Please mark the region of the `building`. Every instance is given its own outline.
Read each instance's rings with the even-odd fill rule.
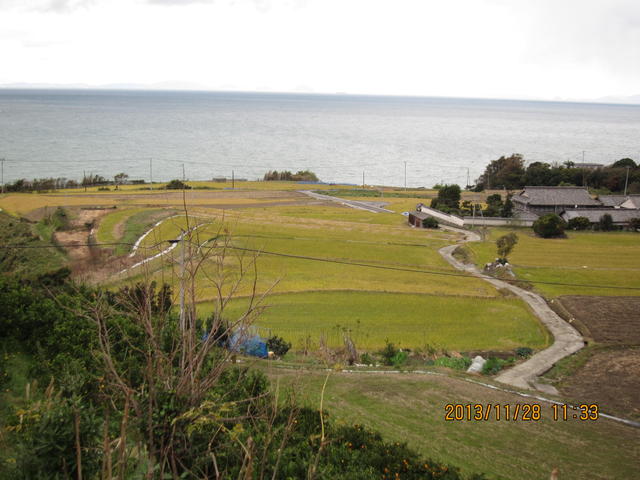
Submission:
[[[613,224],[619,226],[627,226],[632,219],[636,218],[640,218],[640,209],[606,208],[591,208],[587,209],[575,209],[567,210],[560,215],[563,220],[568,221],[574,218],[583,217],[587,218],[592,225],[598,223],[603,215],[607,214],[611,216],[613,221]]]
[[[559,214],[568,209],[581,209],[602,207],[602,203],[592,198],[588,192],[587,187],[570,187],[560,186],[556,187],[534,186],[527,186],[518,194],[513,196],[511,200],[514,204],[515,214],[518,212],[529,212],[538,215],[542,215],[548,213],[554,213]]]
[[[415,212],[410,212],[408,216],[408,223],[412,226],[421,228],[423,226],[423,222],[425,219],[430,217],[431,215],[424,213],[420,211],[413,211]]]
[[[573,167],[575,168],[582,169],[588,169],[593,170],[601,168],[605,167],[603,166],[605,165],[598,163],[574,163]]]
[[[640,195],[633,194],[635,195],[601,195],[597,198],[602,204],[603,206],[613,208],[620,208],[635,209],[640,208]]]

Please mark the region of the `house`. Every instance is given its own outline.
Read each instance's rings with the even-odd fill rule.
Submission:
[[[514,204],[516,212],[528,212],[540,215],[548,213],[554,213],[559,214],[564,211],[570,209],[576,209],[595,208],[602,207],[601,203],[590,196],[586,187],[562,186],[553,187],[537,186],[527,186],[518,194],[513,196],[511,200]]]
[[[632,219],[636,218],[640,218],[640,209],[606,208],[589,208],[587,209],[573,209],[564,211],[560,216],[560,217],[567,222],[573,218],[582,217],[589,219],[590,223],[594,224],[598,223],[603,215],[607,214],[611,216],[614,225],[623,226],[627,226]]]
[[[598,163],[574,163],[573,167],[575,168],[584,169],[588,169],[593,170],[601,168],[605,167],[603,166],[605,165]]]
[[[603,206],[613,208],[617,208],[636,209],[640,208],[640,195],[636,194],[630,195],[602,195],[598,196],[598,200],[602,203]]]

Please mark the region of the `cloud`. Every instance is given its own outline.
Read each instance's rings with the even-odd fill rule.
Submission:
[[[44,12],[69,13],[81,8],[87,7],[96,2],[98,0],[0,0],[0,10],[23,10],[35,12]]]
[[[147,3],[154,5],[177,6],[184,6],[194,4],[200,4],[213,3],[215,0],[147,0]]]

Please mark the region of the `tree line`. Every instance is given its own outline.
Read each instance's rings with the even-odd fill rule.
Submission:
[[[640,193],[640,168],[632,158],[623,158],[607,166],[596,168],[578,168],[574,162],[568,161],[562,164],[552,164],[544,162],[534,162],[525,167],[525,161],[523,156],[517,153],[507,157],[503,156],[489,163],[482,174],[476,181],[475,186],[468,186],[476,191],[495,189],[515,190],[528,186],[587,186],[591,188],[617,193],[624,192],[626,183],[628,193]]]

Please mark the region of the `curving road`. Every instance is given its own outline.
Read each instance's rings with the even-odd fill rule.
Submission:
[[[499,382],[523,389],[535,389],[552,394],[559,394],[553,386],[538,383],[538,377],[546,372],[557,362],[583,348],[584,341],[581,335],[570,325],[555,313],[541,296],[508,283],[497,279],[489,278],[480,272],[474,264],[465,264],[454,258],[453,252],[459,244],[455,244],[441,248],[439,252],[447,262],[457,269],[481,278],[498,288],[508,289],[526,302],[551,333],[554,338],[554,343],[548,348],[534,355],[526,361],[507,370],[496,377]],[[461,243],[480,240],[479,236],[472,232],[447,227],[447,229],[464,234],[465,238]]]

